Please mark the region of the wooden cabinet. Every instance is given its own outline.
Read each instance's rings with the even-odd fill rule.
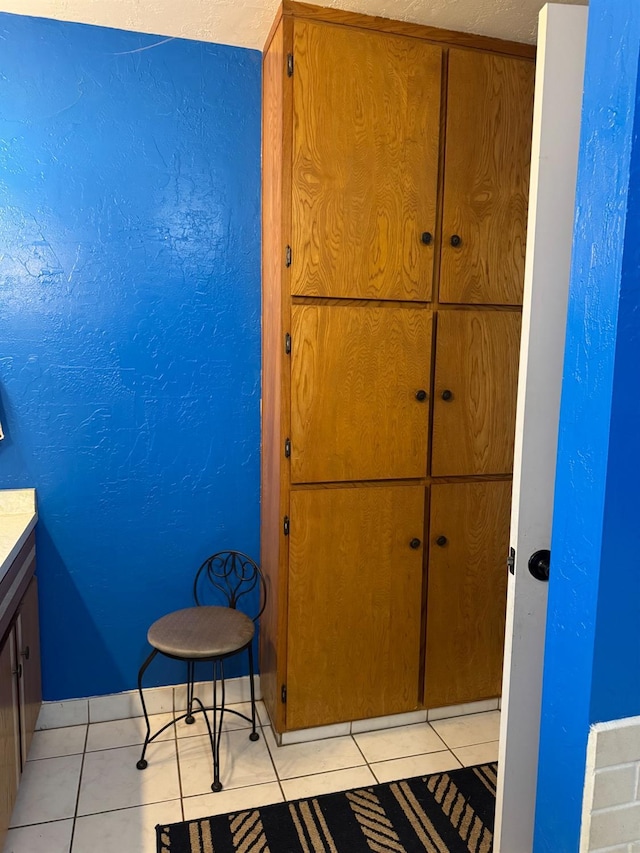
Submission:
[[[264,699],[277,732],[498,696],[500,684],[508,527],[533,94],[533,52],[524,46],[285,1],[264,55],[263,238],[262,565],[268,583],[268,604],[261,623],[260,673]],[[447,548],[432,544],[437,526],[446,527]]]
[[[434,247],[421,243],[421,233],[435,231],[439,145],[442,49],[411,38],[334,26],[296,19],[293,26],[293,52],[295,67],[293,78],[292,255],[291,293],[296,295],[430,300],[434,260]]]
[[[531,64],[508,57],[465,50],[449,50],[442,253],[439,298],[442,303],[474,303],[518,305],[522,302],[532,124],[533,76]]]
[[[455,476],[511,473],[513,462],[513,446],[521,314],[510,311],[441,311],[439,311],[435,363],[432,476]]]
[[[508,551],[511,486],[510,481],[478,482],[435,484],[431,489],[426,635],[425,704],[429,707],[442,707],[498,696],[501,686],[507,579],[504,560]]]
[[[35,541],[32,533],[0,582],[0,846],[9,823],[15,801],[21,771],[26,761],[41,703],[40,656],[37,593],[37,582],[33,574],[35,567]]]
[[[291,309],[291,482],[296,483],[426,477],[432,323],[432,312],[424,307],[415,307],[410,304],[384,306],[368,304],[296,305]]]
[[[416,704],[421,639],[422,547],[420,538],[424,527],[425,489],[421,485],[294,490],[291,495],[291,513],[296,523],[292,526],[290,540],[288,623],[289,632],[287,724],[294,728],[396,713]]]

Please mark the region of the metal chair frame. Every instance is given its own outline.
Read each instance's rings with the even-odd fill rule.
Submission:
[[[147,729],[140,759],[135,766],[142,771],[149,765],[145,757],[148,745],[159,737],[165,730],[183,720],[189,725],[195,723],[194,713],[203,713],[211,745],[213,765],[213,782],[210,789],[215,792],[222,790],[220,779],[220,745],[224,713],[231,713],[251,723],[250,741],[257,741],[260,737],[256,729],[256,714],[252,641],[226,654],[203,658],[187,658],[166,653],[154,648],[141,666],[138,675],[138,688]],[[260,604],[258,614],[251,619],[256,625],[266,606],[266,585],[260,568],[249,556],[239,551],[219,551],[206,559],[199,568],[194,579],[193,594],[196,606],[203,605],[202,597],[198,592],[203,580],[225,597],[228,607],[237,609],[238,601],[259,586],[260,590]],[[187,665],[187,708],[185,713],[175,717],[152,735],[149,717],[142,687],[143,676],[151,663],[158,654],[177,660],[185,661]],[[246,650],[248,654],[250,687],[251,717],[232,709],[225,709],[225,693],[224,660]],[[194,693],[195,677],[195,663],[212,663],[213,706],[208,709]],[[217,693],[218,681],[221,689],[220,704]],[[212,712],[212,725],[209,720],[208,712]]]

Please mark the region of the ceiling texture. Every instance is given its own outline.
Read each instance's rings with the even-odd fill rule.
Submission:
[[[0,0],[0,11],[86,23],[154,34],[166,37],[181,37],[262,50],[280,0]],[[536,41],[537,15],[545,0],[326,0],[315,4],[438,27],[531,43]],[[568,4],[587,5],[587,0],[559,0]]]

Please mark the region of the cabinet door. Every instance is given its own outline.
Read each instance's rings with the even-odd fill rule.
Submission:
[[[0,845],[8,827],[16,796],[20,769],[19,744],[18,701],[15,669],[16,671],[15,640],[13,627],[0,648]]]
[[[507,577],[506,563],[509,538],[511,483],[507,481],[433,485],[431,491],[427,609],[427,627],[425,681],[425,704],[429,707],[440,707],[500,696],[504,637]]]
[[[294,35],[294,123],[292,193],[292,248],[291,293],[301,295],[420,300],[431,300],[434,259],[434,240],[425,245],[420,238],[424,231],[434,234],[439,146],[442,50],[414,39],[296,20]]]
[[[507,474],[512,472],[521,315],[512,311],[455,311],[439,311],[437,323],[433,434],[432,439],[432,476]]]
[[[441,258],[440,301],[454,303],[517,304],[522,303],[532,125],[534,78],[534,64],[528,61],[485,53],[451,49],[449,56],[442,253]],[[451,245],[453,235],[460,238],[459,245]]]
[[[28,752],[42,702],[39,627],[38,594],[37,579],[33,576],[20,606],[16,627],[18,657],[21,667],[20,691],[21,747],[23,764],[27,759]]]
[[[292,309],[291,445],[291,477],[293,483],[425,477],[426,472],[432,325],[432,312],[425,308],[409,306],[295,305]]]
[[[424,487],[415,486],[393,486],[298,490],[291,493],[290,566],[288,605],[287,729],[294,729],[408,711],[417,708],[420,651],[424,510]]]

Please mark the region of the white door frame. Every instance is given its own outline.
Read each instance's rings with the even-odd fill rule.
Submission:
[[[515,551],[515,575],[509,575],[494,853],[531,853],[533,845],[547,597],[547,584],[533,578],[528,569],[529,556],[539,549],[550,549],[559,415],[573,228],[588,9],[584,6],[547,4],[540,13],[536,77],[530,193],[514,460],[511,544]]]

